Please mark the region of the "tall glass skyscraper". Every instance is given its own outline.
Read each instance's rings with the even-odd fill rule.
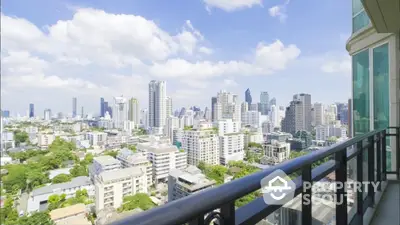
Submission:
[[[104,117],[106,109],[105,107],[105,103],[104,98],[100,98],[100,117]]]
[[[252,104],[252,98],[251,93],[249,87],[245,92],[245,102],[247,102],[249,106]]]
[[[78,98],[74,97],[72,103],[72,116],[74,119],[77,115],[77,99]]]
[[[35,104],[31,103],[29,105],[29,117],[32,118],[35,116],[34,111],[34,105]]]

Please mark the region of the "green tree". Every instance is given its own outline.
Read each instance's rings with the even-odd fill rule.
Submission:
[[[14,138],[16,146],[18,146],[21,144],[19,143],[24,143],[28,141],[29,141],[29,137],[27,133],[25,131],[15,130],[14,133]]]
[[[204,171],[206,169],[206,165],[204,161],[200,161],[198,165],[196,166],[202,171]]]
[[[211,166],[207,166],[206,165],[205,174],[208,178],[216,181],[217,185],[223,184],[224,182],[224,178],[228,170],[227,168],[221,165],[213,165]]]
[[[94,156],[93,155],[92,153],[87,153],[89,154],[86,154],[84,159],[83,162],[85,165],[91,164],[93,161]]]
[[[29,225],[55,225],[55,224],[51,219],[48,213],[46,212],[36,212],[29,216],[24,216],[18,219],[18,223],[20,224]]]
[[[248,145],[248,147],[258,148],[262,149],[263,148],[261,144],[252,142],[249,142]]]
[[[111,156],[115,158],[116,158],[117,154],[118,156],[118,151],[107,151],[103,154]]]
[[[143,210],[147,210],[153,208],[155,205],[147,194],[142,193],[138,193],[138,194],[132,196],[128,196],[124,197],[122,206],[118,209],[119,212],[132,210],[136,208],[140,208]]]
[[[88,176],[88,171],[86,166],[78,164],[76,164],[71,170],[70,168],[70,173],[73,177],[84,176]]]
[[[52,179],[52,183],[54,184],[63,183],[71,181],[72,178],[71,175],[67,174],[60,174],[56,176]]]
[[[15,208],[14,207],[14,200],[13,200],[11,195],[10,195],[6,197],[3,208],[0,208],[0,221],[17,221],[18,217],[18,214]]]

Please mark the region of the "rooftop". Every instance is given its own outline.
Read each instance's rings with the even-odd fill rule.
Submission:
[[[216,183],[214,180],[211,180],[207,179],[205,175],[201,173],[201,170],[194,166],[189,166],[184,170],[175,169],[170,171],[170,176],[177,178],[179,184],[192,191],[203,188],[203,187],[212,185]]]
[[[178,148],[174,145],[167,143],[152,142],[148,142],[146,143],[139,143],[137,146],[138,149],[148,151],[154,153],[161,153],[174,152],[178,151]]]
[[[90,178],[85,176],[81,176],[79,177],[73,178],[70,182],[55,184],[39,188],[32,191],[32,196],[36,196],[40,195],[49,194],[59,191],[71,188],[74,188],[82,186],[90,185],[91,183]]]
[[[65,218],[76,215],[76,214],[85,213],[86,211],[86,207],[85,205],[81,203],[82,204],[78,204],[66,207],[53,210],[49,213],[52,220],[58,220],[64,218]]]
[[[98,177],[101,181],[105,182],[113,180],[120,179],[132,176],[138,176],[144,174],[144,170],[143,172],[142,169],[138,167],[130,167],[122,169],[114,170],[113,170],[101,172],[98,176]]]
[[[105,155],[103,156],[99,156],[94,158],[94,162],[95,161],[103,166],[118,164],[120,164],[120,162],[116,159],[111,156]]]

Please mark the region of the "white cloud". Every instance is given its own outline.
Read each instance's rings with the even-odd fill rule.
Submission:
[[[324,61],[321,66],[321,70],[326,73],[341,73],[349,75],[351,74],[351,57],[349,56],[342,56],[344,57],[339,57],[335,59],[330,58],[325,60]]]
[[[238,86],[238,84],[235,80],[231,79],[224,79],[223,84],[224,87],[234,87]]]
[[[234,76],[265,75],[272,74],[287,68],[290,63],[299,57],[301,51],[294,45],[285,45],[279,40],[269,43],[261,42],[256,45],[249,58],[224,61],[207,60],[207,56],[213,53],[213,49],[203,46],[207,41],[203,34],[189,20],[185,21],[182,27],[175,33],[168,32],[160,28],[156,23],[141,16],[120,14],[110,14],[98,9],[78,9],[70,20],[60,20],[56,23],[48,25],[45,29],[40,29],[27,20],[1,14],[2,24],[2,44],[1,48],[2,70],[2,88],[9,94],[19,98],[28,95],[38,95],[43,103],[59,101],[61,97],[68,98],[75,96],[109,97],[117,95],[136,96],[145,103],[147,99],[147,83],[152,79],[161,79],[170,80],[178,77],[178,82],[193,89],[174,90],[170,85],[168,91],[175,94],[179,100],[200,90],[210,87],[211,79],[219,76],[224,85],[233,86],[237,85]],[[244,4],[237,1],[229,1],[230,6],[236,8]],[[256,4],[261,4],[261,1],[254,1],[251,5],[249,0],[246,7]],[[12,99],[4,99],[7,104],[13,103]],[[63,95],[57,93],[62,91]]]
[[[279,19],[282,23],[285,22],[288,16],[286,12],[286,8],[290,1],[291,0],[287,0],[284,4],[280,5],[276,5],[268,9],[269,14],[271,17],[275,17],[279,18]]]
[[[262,0],[203,0],[205,3],[208,9],[213,8],[218,8],[223,10],[229,12],[246,8],[250,8],[257,5],[262,6]]]

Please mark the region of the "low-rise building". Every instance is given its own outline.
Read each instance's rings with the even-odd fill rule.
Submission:
[[[106,144],[107,142],[107,133],[103,132],[99,132],[95,131],[94,132],[90,132],[86,133],[85,139],[88,140],[91,146],[102,146]]]
[[[152,141],[145,143],[141,143],[137,145],[137,150],[147,155],[148,160],[152,163],[152,174],[154,183],[157,184],[160,182],[167,182],[170,170],[175,169],[185,169],[187,166],[187,153],[183,150],[178,149],[175,145],[171,145],[170,143],[161,143],[154,139]]]
[[[55,134],[50,134],[40,133],[42,134],[38,134],[38,146],[41,148],[48,148],[48,146],[52,144],[52,143],[55,139],[56,138]]]
[[[43,211],[47,209],[48,203],[48,198],[52,195],[56,194],[60,195],[62,194],[66,194],[66,199],[70,198],[75,196],[76,191],[86,189],[89,197],[94,197],[94,188],[93,184],[89,178],[89,177],[84,176],[74,178],[69,182],[50,185],[39,188],[33,190],[28,199],[27,208],[27,212],[29,213],[37,211]]]
[[[56,225],[91,225],[91,222],[89,222],[86,216],[86,206],[83,204],[77,204],[70,206],[53,210],[49,213],[50,217]]]
[[[151,163],[148,159],[146,154],[141,152],[133,152],[129,149],[125,148],[118,153],[117,158],[121,163],[123,168],[136,167],[140,168],[145,171],[146,171],[147,181],[149,188],[153,183],[153,168]]]
[[[201,191],[212,187],[217,183],[213,180],[207,179],[205,175],[201,173],[201,170],[194,166],[190,165],[184,170],[180,170],[176,169],[171,171],[168,178],[168,201],[170,202],[184,197],[192,194],[196,192]]]
[[[137,193],[147,193],[148,191],[147,178],[146,171],[139,167],[131,167],[127,168],[102,172],[95,177],[96,208],[96,212],[109,208],[118,208],[122,205],[124,196],[133,195]]]
[[[272,144],[267,144],[264,146],[265,152],[265,156],[261,159],[261,163],[265,165],[276,165],[281,163],[289,159],[290,159],[290,144],[285,142],[279,142],[275,140],[274,140],[270,143]]]
[[[112,156],[105,155],[103,156],[95,157],[92,164],[89,168],[89,175],[92,180],[94,177],[94,176],[98,175],[102,172],[112,170],[117,170],[122,168],[122,165],[120,161],[112,157]]]

